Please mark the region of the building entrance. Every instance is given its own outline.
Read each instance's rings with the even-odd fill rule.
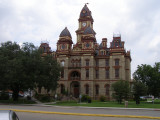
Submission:
[[[80,93],[80,86],[79,82],[75,81],[71,83],[71,92],[75,98],[78,98]]]

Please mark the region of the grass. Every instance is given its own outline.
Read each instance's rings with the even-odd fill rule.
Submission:
[[[36,102],[31,100],[23,99],[18,99],[18,101],[13,101],[13,99],[8,99],[10,100],[0,100],[0,103],[13,104],[35,104]]]
[[[49,104],[51,105],[66,106],[77,106],[92,107],[125,107],[124,102],[121,103],[123,104],[119,104],[116,102],[110,101],[106,102],[102,102],[94,101],[91,103],[79,103],[72,101],[68,101],[66,102],[58,102],[55,104]],[[154,104],[150,102],[144,101],[140,101],[142,102],[138,105],[136,105],[135,101],[129,101],[128,104],[128,108],[160,108],[160,100],[155,100]]]

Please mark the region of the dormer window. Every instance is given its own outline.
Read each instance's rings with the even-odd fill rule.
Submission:
[[[115,46],[118,47],[118,42],[115,42]]]

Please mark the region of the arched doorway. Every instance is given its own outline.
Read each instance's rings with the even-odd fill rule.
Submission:
[[[76,98],[78,98],[80,93],[80,85],[78,81],[74,81],[72,82],[71,82],[70,86],[72,95]]]

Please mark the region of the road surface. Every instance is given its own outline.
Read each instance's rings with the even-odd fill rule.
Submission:
[[[57,112],[70,113],[77,113],[94,114],[99,114],[120,115],[145,116],[160,117],[160,111],[151,110],[133,109],[121,109],[103,108],[93,108],[75,107],[68,107],[50,106],[32,106],[14,105],[0,105],[0,109],[15,109],[24,110],[41,111]],[[105,120],[103,119],[112,120],[141,120],[143,119],[135,118],[126,118],[110,117],[106,117],[88,116],[83,116],[77,115],[79,116],[71,115],[51,114],[30,113],[27,112],[16,112],[21,120],[58,120],[95,120]]]

